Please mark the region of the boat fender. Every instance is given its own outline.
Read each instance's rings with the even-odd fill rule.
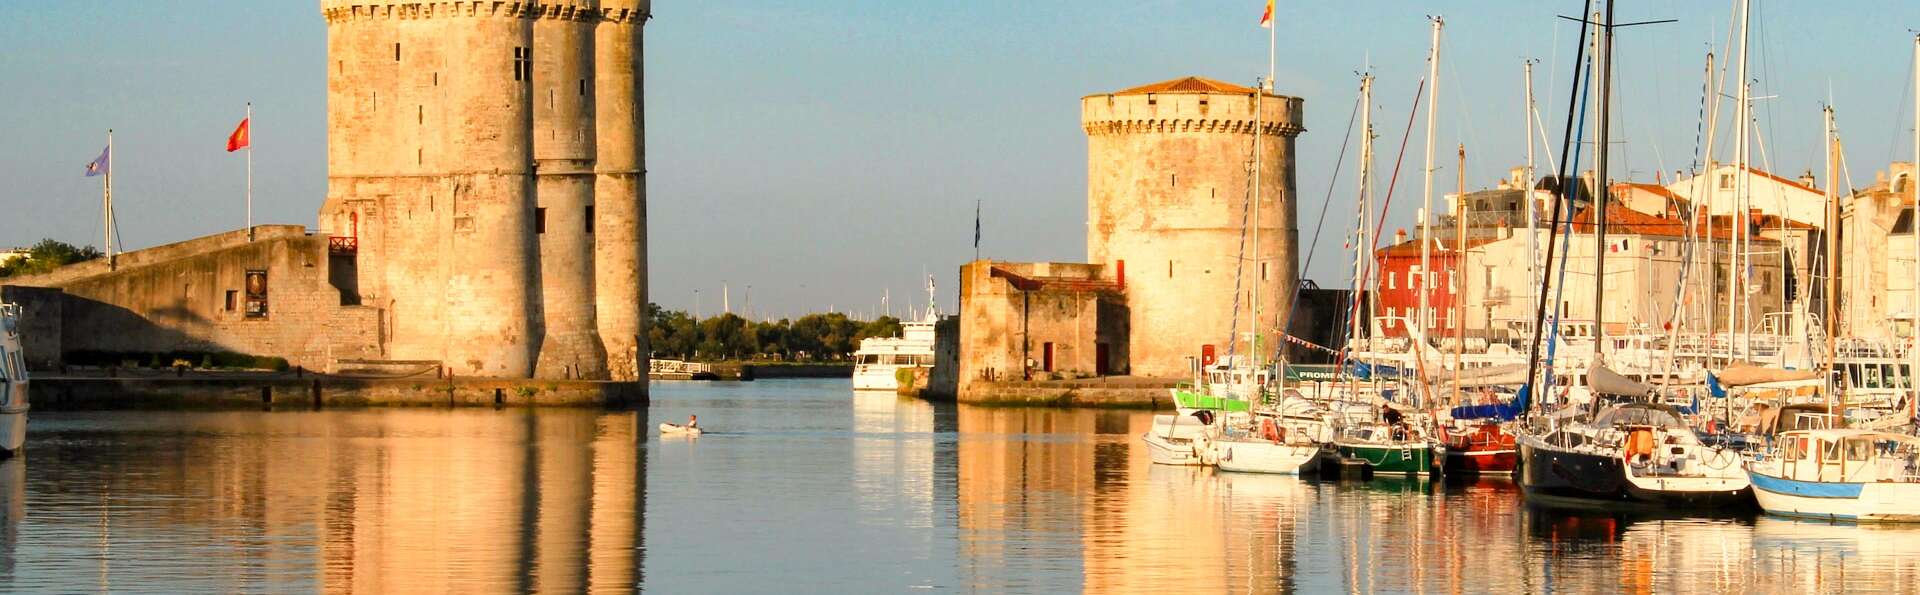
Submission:
[[[1277,426],[1272,419],[1262,419],[1261,426],[1262,436],[1274,443],[1278,444],[1284,441],[1284,431]]]

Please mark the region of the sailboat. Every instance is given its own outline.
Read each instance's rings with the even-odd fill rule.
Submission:
[[[1757,502],[1768,514],[1834,520],[1920,522],[1920,439],[1911,435],[1865,429],[1832,428],[1784,431],[1775,438],[1773,451],[1746,464],[1746,470]],[[1915,129],[1913,139],[1915,155],[1920,156],[1920,128]],[[1920,59],[1920,34],[1914,37],[1914,55]],[[1823,418],[1836,419],[1830,402]],[[1909,347],[1909,357],[1920,357],[1920,348]],[[1915,112],[1915,122],[1920,126],[1920,111]],[[1920,289],[1920,277],[1914,277],[1915,286]],[[1920,246],[1920,234],[1916,234],[1916,244]]]
[[[29,408],[29,380],[24,356],[22,331],[20,322],[21,310],[17,304],[0,303],[0,457],[10,456],[19,452],[23,448],[27,430],[27,415]]]

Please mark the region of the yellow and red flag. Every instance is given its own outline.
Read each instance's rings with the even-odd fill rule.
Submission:
[[[1263,28],[1273,28],[1274,4],[1274,0],[1268,0],[1266,4],[1265,10],[1261,18],[1260,25]]]
[[[226,148],[227,152],[233,152],[250,146],[249,135],[248,131],[250,118],[242,120],[234,131],[230,136]]]

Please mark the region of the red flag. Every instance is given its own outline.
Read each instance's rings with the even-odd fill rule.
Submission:
[[[239,149],[250,147],[249,134],[249,122],[250,118],[241,120],[238,126],[230,136],[227,143],[227,152],[233,152]]]

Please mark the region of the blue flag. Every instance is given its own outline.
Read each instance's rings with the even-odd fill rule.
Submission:
[[[93,177],[107,174],[109,169],[110,149],[103,149],[102,153],[94,160],[87,164],[85,172],[85,177]]]
[[[974,246],[977,252],[980,246],[981,234],[980,201],[976,201],[976,214],[974,242]]]

